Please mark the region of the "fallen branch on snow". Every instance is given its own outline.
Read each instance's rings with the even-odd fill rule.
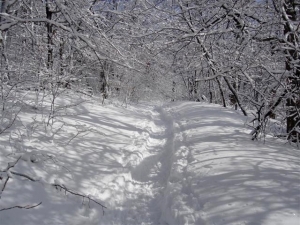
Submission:
[[[37,182],[41,181],[38,179],[36,179],[26,174],[21,173],[10,170],[12,168],[16,165],[19,160],[20,160],[21,156],[13,163],[8,163],[8,165],[6,169],[0,171],[1,172],[7,173],[7,177],[5,181],[4,182],[2,189],[1,187],[0,197],[1,199],[1,194],[4,190],[9,179],[10,178],[14,175],[23,177],[33,182]],[[104,209],[107,208],[107,207],[102,204],[89,196],[89,195],[82,194],[67,188],[65,185],[56,183],[50,183],[50,185],[54,187],[58,190],[63,190],[66,192],[64,193],[69,193],[73,195],[78,196],[83,198],[83,202],[87,198],[90,204],[91,201],[98,205],[102,207],[103,214],[104,216]],[[42,202],[39,203],[35,205],[17,206],[16,206],[5,208],[0,209],[0,211],[8,210],[11,209],[15,208],[28,209],[34,208],[42,204]],[[2,176],[0,176],[0,179],[2,179]]]
[[[14,162],[9,162],[6,168],[7,169],[1,170],[0,171],[1,172],[6,173],[7,175],[7,176],[2,187],[0,191],[0,200],[1,198],[2,192],[3,192],[8,182],[8,181],[11,177],[10,171],[9,170],[15,166],[18,162],[20,160],[21,156]],[[1,174],[0,175],[0,180],[4,179],[3,178]]]
[[[76,191],[71,190],[66,187],[64,186],[66,185],[54,184],[50,184],[53,186],[57,189],[59,189],[59,188],[65,191],[65,193],[69,193],[75,195],[75,196],[79,196],[83,198],[83,200],[88,198],[89,202],[91,201],[102,207],[103,214],[104,216],[104,209],[108,207],[105,207],[104,205],[97,201],[93,199],[89,196],[75,192]]]
[[[42,202],[39,203],[34,205],[19,206],[14,206],[6,208],[4,208],[0,209],[0,211],[9,210],[14,208],[27,209],[31,209],[36,207],[42,204]]]

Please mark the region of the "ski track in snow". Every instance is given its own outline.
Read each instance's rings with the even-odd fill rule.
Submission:
[[[77,116],[67,118],[63,121],[69,124],[67,128],[58,130],[55,136],[46,136],[41,133],[36,134],[37,141],[23,137],[18,146],[27,152],[15,170],[24,171],[35,177],[42,177],[44,185],[29,182],[22,179],[15,179],[4,192],[0,204],[0,208],[9,205],[21,204],[44,201],[40,207],[30,210],[17,209],[0,212],[0,223],[4,225],[55,224],[133,225],[240,225],[244,224],[259,225],[299,225],[300,217],[300,186],[299,153],[278,142],[265,144],[249,141],[248,130],[242,126],[244,118],[232,110],[222,108],[215,105],[187,102],[177,102],[154,107],[145,105],[141,106],[130,106],[128,110],[110,106],[104,107],[89,103],[82,106]],[[55,180],[81,193],[89,194],[107,206],[103,215],[100,207],[81,199],[59,192],[45,184]],[[34,149],[53,154],[59,159],[56,164],[52,163],[48,164],[38,163],[29,166],[25,159],[33,155]],[[0,157],[1,167],[7,160],[6,156],[11,150],[11,144],[2,137],[3,148]],[[77,138],[71,139],[78,129],[92,128],[88,132],[84,132]],[[23,119],[30,121],[28,115]]]
[[[139,125],[141,129],[147,132],[142,132],[135,136],[132,147],[133,151],[129,158],[125,159],[126,166],[129,170],[132,179],[127,182],[131,182],[133,188],[130,190],[125,189],[125,193],[129,191],[133,192],[133,201],[132,203],[135,207],[132,212],[127,212],[134,220],[128,222],[128,224],[166,224],[161,219],[163,209],[162,208],[163,202],[161,198],[167,185],[169,176],[171,172],[173,150],[174,148],[174,130],[172,116],[161,107],[157,107],[153,110],[148,112],[147,114],[150,119]],[[124,208],[128,208],[128,201],[130,198],[126,200]],[[127,224],[123,219],[119,224]]]
[[[128,184],[123,188],[124,196],[124,201],[120,209],[119,221],[115,220],[117,212],[111,212],[112,217],[106,217],[100,224],[150,224],[159,224],[159,217],[160,211],[159,207],[160,201],[159,197],[162,190],[161,184],[164,180],[161,174],[165,171],[160,159],[164,154],[164,147],[167,142],[164,137],[165,133],[167,129],[161,124],[160,115],[156,110],[146,112],[146,118],[140,123],[134,125],[141,130],[133,135],[132,143],[128,147],[128,152],[124,154],[123,161],[125,175],[126,179],[123,181]]]

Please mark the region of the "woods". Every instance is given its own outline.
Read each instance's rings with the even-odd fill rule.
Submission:
[[[27,0],[16,1],[12,0],[3,0],[1,4],[0,24],[1,36],[1,133],[13,124],[22,108],[20,95],[33,90],[36,94],[36,108],[40,105],[44,95],[51,95],[52,102],[47,122],[48,126],[55,116],[55,99],[67,89],[90,96],[102,95],[104,104],[105,99],[116,98],[125,103],[132,101],[149,100],[199,100],[203,96],[211,102],[241,110],[244,115],[254,114],[253,139],[257,139],[264,132],[270,118],[275,118],[286,131],[276,135],[284,137],[292,142],[299,142],[299,50],[299,4],[298,0],[232,1],[217,0],[213,1],[198,0],[194,1],[181,0],[171,1],[149,1],[45,0],[41,1]]]
[[[264,224],[284,224],[298,220],[299,199],[299,158],[295,149],[300,147],[300,0],[36,0],[0,0],[0,165],[0,221],[12,224],[42,221],[46,224],[176,224]],[[23,209],[38,210],[27,215]],[[18,218],[13,215],[14,210],[18,210]]]

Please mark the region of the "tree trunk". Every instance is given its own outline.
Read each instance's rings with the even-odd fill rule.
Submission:
[[[213,101],[213,93],[211,87],[211,81],[210,80],[208,81],[209,85],[209,102],[212,103]]]
[[[223,105],[223,107],[226,107],[226,102],[223,90],[219,79],[217,77],[216,80],[218,84],[220,91],[221,96]]]
[[[47,69],[52,69],[53,61],[53,42],[52,38],[53,34],[53,25],[49,24],[51,23],[46,23],[47,33],[47,41],[48,47],[47,45],[48,50],[47,59]],[[52,16],[53,12],[51,11],[50,6],[49,0],[46,0],[46,17],[48,20],[52,20]]]
[[[241,103],[238,96],[236,92],[226,77],[223,77],[228,86],[228,87],[232,93],[235,98],[236,101],[238,105],[241,109],[244,115],[247,116],[247,114],[245,110],[241,104]]]
[[[294,63],[300,60],[299,54],[299,50],[297,51],[296,47],[299,43],[299,37],[297,34],[296,25],[297,19],[296,4],[296,0],[285,0],[283,6],[283,11],[284,29],[284,36],[286,37],[287,41],[291,46],[295,46],[295,48],[290,48],[287,50],[285,50],[286,56],[286,61],[285,66],[288,73],[287,84],[287,90],[290,94],[286,102],[287,110],[287,126],[286,128],[289,135],[288,139],[292,139],[297,136],[296,126],[300,127],[299,119],[300,99],[300,71],[299,64]]]
[[[63,77],[64,73],[64,62],[63,58],[64,50],[64,43],[65,45],[64,40],[62,37],[61,40],[59,50],[60,67],[60,76]]]

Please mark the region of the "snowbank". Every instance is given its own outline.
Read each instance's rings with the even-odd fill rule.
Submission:
[[[38,207],[31,209],[15,209],[0,211],[1,225],[57,224],[138,225],[191,225],[259,224],[269,225],[274,224],[299,224],[300,180],[299,151],[275,141],[264,143],[249,141],[249,132],[243,125],[245,119],[234,111],[206,103],[180,102],[160,106],[138,105],[125,108],[113,106],[103,106],[96,102],[89,101],[68,109],[64,113],[49,129],[45,124],[39,110],[46,114],[45,109],[30,109],[20,116],[22,123],[18,123],[10,132],[0,136],[0,170],[6,169],[8,162],[13,162],[21,156],[13,171],[27,175],[37,181],[33,182],[24,177],[12,175],[0,198],[0,210],[5,207],[33,205],[42,202]],[[82,195],[76,196],[54,187],[53,184],[62,185]],[[89,197],[96,200],[107,207],[104,212],[100,206],[89,200]],[[66,103],[67,99],[58,99],[60,104]]]
[[[264,143],[250,141],[248,135],[249,131],[243,127],[244,117],[231,110],[225,109],[215,105],[188,103],[176,103],[171,109],[178,127],[175,140],[174,160],[168,184],[164,194],[164,213],[161,220],[169,224],[175,225],[188,224],[217,224],[221,225],[230,224],[281,224],[298,225],[300,220],[300,166],[299,155],[298,151],[275,141]]]

